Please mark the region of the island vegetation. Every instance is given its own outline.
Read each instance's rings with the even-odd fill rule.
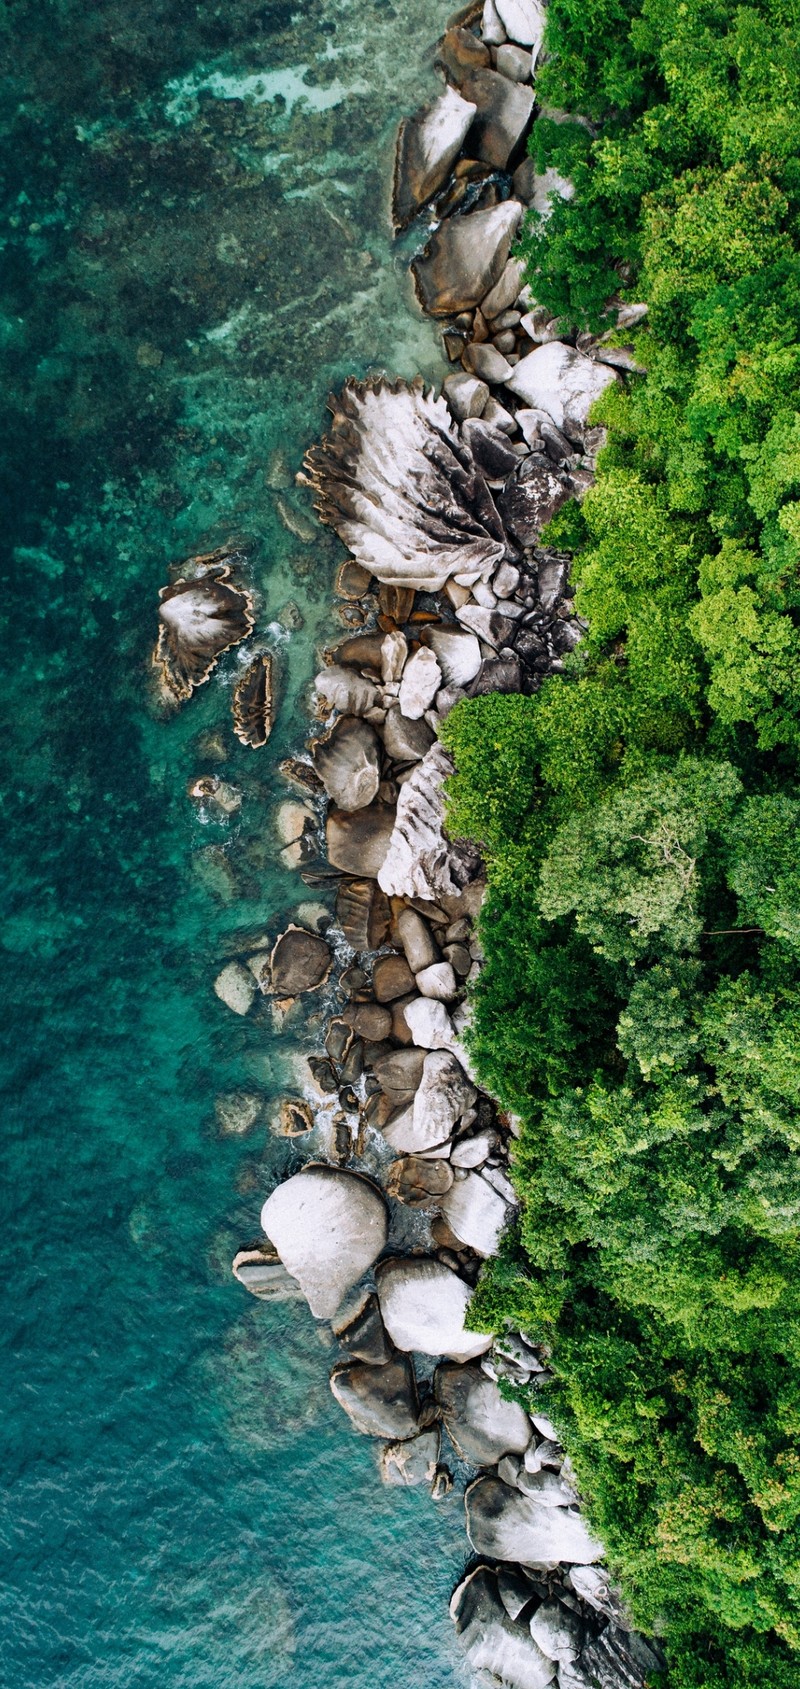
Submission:
[[[457,705],[439,732],[455,759],[448,827],[483,848],[490,885],[480,925],[486,961],[474,990],[471,1050],[477,1076],[521,1122],[513,1176],[524,1205],[519,1225],[483,1273],[471,1320],[484,1331],[512,1325],[547,1345],[556,1377],[547,1406],[571,1452],[587,1508],[638,1622],[664,1638],[671,1689],[793,1689],[800,1681],[800,897],[798,753],[800,749],[800,85],[796,8],[782,0],[552,0],[536,96],[557,113],[534,122],[530,145],[537,164],[573,181],[575,196],[526,219],[522,246],[535,299],[581,332],[607,329],[609,298],[648,302],[648,315],[635,332],[635,359],[648,372],[609,388],[594,412],[609,432],[593,488],[557,515],[544,540],[572,552],[576,610],[587,626],[582,645],[532,696],[488,694]],[[563,121],[563,107],[591,121]]]

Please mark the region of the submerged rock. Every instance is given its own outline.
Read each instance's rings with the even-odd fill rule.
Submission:
[[[531,1426],[528,1417],[518,1403],[504,1400],[496,1383],[486,1376],[478,1364],[464,1366],[444,1365],[437,1368],[434,1384],[436,1399],[441,1406],[448,1433],[461,1456],[475,1465],[493,1465],[508,1453],[522,1454],[531,1440]]]
[[[465,1314],[472,1294],[470,1286],[447,1267],[431,1258],[410,1258],[386,1261],[377,1271],[378,1294],[385,1326],[392,1340],[399,1349],[436,1356],[445,1355],[455,1360],[467,1360],[485,1352],[491,1346],[491,1336],[466,1331]],[[588,1560],[591,1556],[575,1556]]]
[[[561,1507],[549,1507],[512,1489],[498,1478],[490,1477],[477,1480],[467,1492],[466,1501],[468,1534],[476,1552],[498,1560],[539,1567],[554,1567],[563,1561],[589,1564],[602,1558],[603,1548],[592,1538],[584,1521],[578,1513]]]
[[[361,1175],[321,1165],[311,1165],[278,1186],[262,1207],[261,1224],[286,1268],[299,1283],[314,1316],[327,1320],[335,1314],[346,1292],[354,1286],[382,1252],[389,1234],[385,1200],[377,1187]]]
[[[477,108],[448,86],[438,99],[401,123],[397,139],[392,204],[393,220],[397,228],[405,227],[445,181],[459,153]]]
[[[228,964],[220,973],[214,981],[214,991],[218,998],[233,1012],[241,1016],[247,1015],[252,1007],[256,992],[256,982],[252,972],[243,964],[235,961]]]
[[[232,1272],[245,1289],[260,1299],[267,1301],[290,1301],[303,1300],[303,1293],[299,1285],[286,1269],[269,1246],[257,1245],[237,1252],[232,1263]]]
[[[229,546],[212,553],[190,559],[186,566],[187,573],[159,593],[159,612],[160,628],[153,660],[166,690],[178,701],[188,699],[194,689],[208,679],[222,653],[247,637],[253,628],[252,602],[248,593],[232,583],[231,576],[234,565],[243,560],[243,554]]]
[[[322,520],[333,527],[351,553],[383,583],[434,592],[453,574],[467,569],[488,573],[505,554],[506,540],[491,494],[454,425],[445,402],[425,390],[421,378],[410,384],[380,380],[369,383],[347,382],[338,398],[329,401],[334,423],[322,443],[310,449],[305,459],[308,481],[316,493],[316,508]]]
[[[343,1363],[335,1368],[330,1380],[331,1390],[357,1430],[362,1434],[380,1437],[399,1438],[412,1437],[418,1428],[419,1404],[413,1368],[407,1358],[398,1356],[380,1367],[357,1361]]]
[[[242,743],[254,748],[262,747],[269,739],[275,720],[274,667],[272,655],[263,653],[256,657],[240,677],[234,688],[231,707],[235,734]]]
[[[420,304],[427,313],[435,317],[450,316],[474,308],[499,280],[506,264],[523,209],[517,201],[506,201],[496,206],[449,219],[439,226],[421,255],[411,265]]]

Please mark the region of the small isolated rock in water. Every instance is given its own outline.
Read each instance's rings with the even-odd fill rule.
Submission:
[[[414,260],[412,267],[418,298],[424,310],[434,317],[450,316],[474,308],[498,282],[506,264],[523,209],[517,201],[505,201],[499,205],[449,219],[439,226],[420,257]]]
[[[505,556],[506,540],[490,491],[455,428],[445,401],[426,391],[420,378],[413,383],[347,382],[339,397],[330,401],[333,421],[329,434],[306,455],[307,478],[316,493],[316,508],[323,521],[333,527],[350,552],[384,584],[436,593],[452,575],[464,570],[488,571]]]
[[[285,1266],[301,1286],[314,1316],[321,1319],[332,1319],[346,1293],[372,1265],[385,1246],[388,1233],[387,1210],[382,1194],[371,1182],[357,1174],[325,1166],[311,1165],[277,1187],[262,1208],[261,1224]]]
[[[250,595],[231,582],[232,567],[243,560],[243,554],[229,546],[215,552],[189,559],[184,576],[159,592],[160,629],[153,659],[165,689],[177,700],[188,699],[194,689],[208,679],[222,653],[247,637],[254,625]]]
[[[330,808],[326,825],[327,854],[331,864],[346,873],[378,877],[382,868],[394,834],[395,809],[378,801],[364,808],[351,812]]]
[[[468,1534],[476,1553],[495,1559],[524,1565],[554,1567],[562,1561],[588,1564],[602,1558],[603,1548],[590,1536],[587,1526],[579,1514],[562,1508],[547,1507],[511,1488],[497,1478],[480,1478],[467,1492],[466,1501]]]
[[[434,1385],[436,1398],[441,1407],[449,1435],[463,1458],[475,1465],[493,1465],[508,1453],[522,1454],[530,1441],[531,1430],[529,1418],[519,1404],[504,1400],[496,1383],[485,1375],[477,1363],[465,1366],[443,1365],[437,1368]]]
[[[348,1362],[335,1368],[330,1380],[331,1390],[357,1430],[362,1434],[379,1437],[402,1438],[411,1437],[418,1430],[419,1404],[413,1367],[407,1359],[398,1356],[380,1367],[360,1362]]]
[[[380,781],[380,745],[375,729],[367,722],[355,716],[346,715],[337,720],[327,738],[316,742],[313,749],[314,762],[329,798],[343,810],[352,811],[366,807],[376,797]]]
[[[472,1292],[470,1286],[447,1267],[430,1258],[411,1258],[386,1261],[377,1271],[378,1293],[385,1326],[390,1337],[400,1350],[437,1356],[445,1355],[454,1360],[467,1360],[485,1352],[491,1346],[491,1337],[467,1331],[464,1322]],[[576,1556],[588,1561],[591,1556]]]
[[[275,719],[274,666],[272,656],[267,653],[260,653],[245,670],[238,680],[234,688],[231,707],[235,734],[242,743],[254,748],[262,747],[269,739]]]
[[[401,123],[397,139],[392,204],[393,220],[397,228],[404,228],[444,182],[460,151],[475,114],[475,107],[449,86],[438,99]]]
[[[579,437],[587,424],[591,408],[597,398],[617,377],[609,367],[597,364],[573,348],[558,341],[552,341],[527,354],[515,367],[505,385],[529,407],[545,410],[558,428],[571,437],[574,433]]]
[[[220,1131],[227,1135],[242,1135],[250,1131],[261,1119],[263,1111],[263,1099],[260,1094],[241,1091],[236,1091],[219,1095],[215,1100],[215,1114]]]
[[[277,940],[270,957],[271,989],[279,997],[288,997],[316,989],[323,984],[329,975],[332,963],[331,953],[324,939],[292,924]]]
[[[291,1138],[303,1136],[314,1127],[313,1109],[303,1098],[283,1098],[271,1122],[271,1130],[275,1136]]]
[[[442,786],[453,770],[452,760],[438,742],[411,773],[399,793],[395,827],[378,876],[381,887],[389,895],[424,899],[435,902],[439,896],[456,896],[476,874],[480,865],[479,855],[471,845],[451,843],[444,834],[444,806]]]
[[[386,1193],[412,1208],[427,1209],[435,1206],[439,1198],[449,1189],[453,1182],[453,1174],[446,1160],[431,1160],[412,1153],[392,1163],[387,1176]]]
[[[585,1634],[585,1629],[578,1615],[555,1599],[541,1605],[530,1620],[530,1632],[546,1657],[555,1662],[575,1660],[581,1650]]]
[[[421,647],[409,660],[405,667],[400,685],[399,706],[402,715],[412,721],[419,720],[430,706],[442,683],[442,674],[434,652],[426,647]]]
[[[490,1672],[492,1680],[515,1689],[544,1689],[556,1680],[556,1666],[543,1654],[525,1627],[512,1623],[500,1598],[496,1574],[487,1567],[479,1567],[464,1578],[454,1593],[450,1605],[451,1615],[473,1672]]]
[[[389,1486],[415,1487],[424,1483],[432,1484],[436,1475],[440,1438],[438,1428],[432,1428],[407,1441],[388,1444],[381,1452],[380,1467],[382,1481]]]
[[[442,1202],[442,1211],[454,1235],[481,1255],[488,1256],[496,1252],[500,1238],[511,1212],[505,1201],[479,1173],[469,1172],[466,1176],[457,1180]]]
[[[495,0],[497,11],[510,41],[531,48],[534,63],[540,49],[546,24],[546,10],[542,0]]]
[[[220,973],[214,981],[214,990],[218,998],[233,1012],[241,1016],[247,1015],[252,1007],[256,992],[256,982],[250,970],[241,963],[235,961],[228,964]]]
[[[192,782],[189,787],[189,796],[195,801],[203,804],[225,816],[229,816],[239,811],[242,803],[242,793],[230,784],[213,775],[200,777]]]

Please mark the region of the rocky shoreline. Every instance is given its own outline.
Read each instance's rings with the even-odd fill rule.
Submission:
[[[662,1662],[656,1649],[633,1631],[583,1519],[569,1461],[544,1410],[530,1415],[500,1392],[503,1381],[535,1391],[548,1383],[547,1355],[519,1331],[494,1340],[466,1328],[471,1289],[517,1207],[508,1171],[516,1127],[476,1085],[463,1040],[469,1017],[467,991],[482,962],[475,926],[484,888],[477,852],[446,836],[443,789],[452,765],[436,731],[457,701],[491,691],[533,692],[582,637],[569,592],[569,556],[538,544],[544,523],[589,485],[603,433],[588,420],[596,396],[636,367],[632,349],[609,344],[609,336],[564,337],[531,296],[511,248],[526,207],[572,191],[566,181],[536,176],[524,145],[537,112],[533,82],[546,16],[538,0],[488,0],[453,19],[436,54],[446,84],[439,98],[400,126],[392,198],[396,228],[417,222],[426,243],[411,268],[422,309],[443,322],[443,348],[453,368],[437,398],[418,382],[350,382],[332,401],[328,436],[308,453],[303,476],[321,516],[351,553],[335,582],[346,635],[328,649],[314,688],[314,725],[306,751],[281,767],[292,790],[277,814],[283,857],[311,888],[335,889],[335,911],[306,901],[272,946],[226,963],[214,988],[231,1012],[246,1015],[261,992],[287,1030],[307,1019],[318,992],[326,1012],[319,1046],[296,1056],[296,1090],[282,1100],[272,1128],[308,1152],[306,1164],[272,1193],[261,1211],[262,1238],[237,1253],[233,1273],[258,1298],[304,1298],[341,1346],[330,1387],[356,1430],[379,1440],[384,1483],[429,1486],[435,1501],[463,1487],[471,1560],[450,1607],[471,1667],[514,1689],[640,1689]],[[237,552],[198,558],[163,595],[157,665],[165,688],[180,699],[208,677],[219,655],[253,628],[252,603],[236,582]],[[241,677],[232,700],[237,735],[255,748],[268,740],[275,700],[269,656],[259,655]],[[639,319],[643,306],[614,308],[609,335]],[[223,805],[236,797],[219,781],[195,796]]]

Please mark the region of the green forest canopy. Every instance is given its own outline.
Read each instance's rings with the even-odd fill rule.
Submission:
[[[486,962],[475,990],[471,1046],[480,1078],[522,1122],[514,1177],[524,1204],[519,1229],[484,1275],[473,1306],[474,1322],[499,1329],[509,1320],[549,1345],[557,1378],[547,1408],[564,1432],[588,1507],[638,1620],[664,1636],[672,1689],[796,1689],[800,1681],[800,1045],[800,251],[800,6],[688,0],[551,0],[539,99],[590,116],[593,128],[539,116],[530,151],[574,181],[575,197],[528,219],[522,246],[534,295],[570,326],[606,330],[612,294],[650,305],[635,348],[648,376],[611,389],[598,408],[609,432],[593,490],[554,520],[548,538],[575,552],[576,609],[590,627],[580,651],[532,697],[490,695],[457,707],[441,731],[457,762],[450,788],[450,829],[479,841],[486,855],[490,887],[481,922]]]

